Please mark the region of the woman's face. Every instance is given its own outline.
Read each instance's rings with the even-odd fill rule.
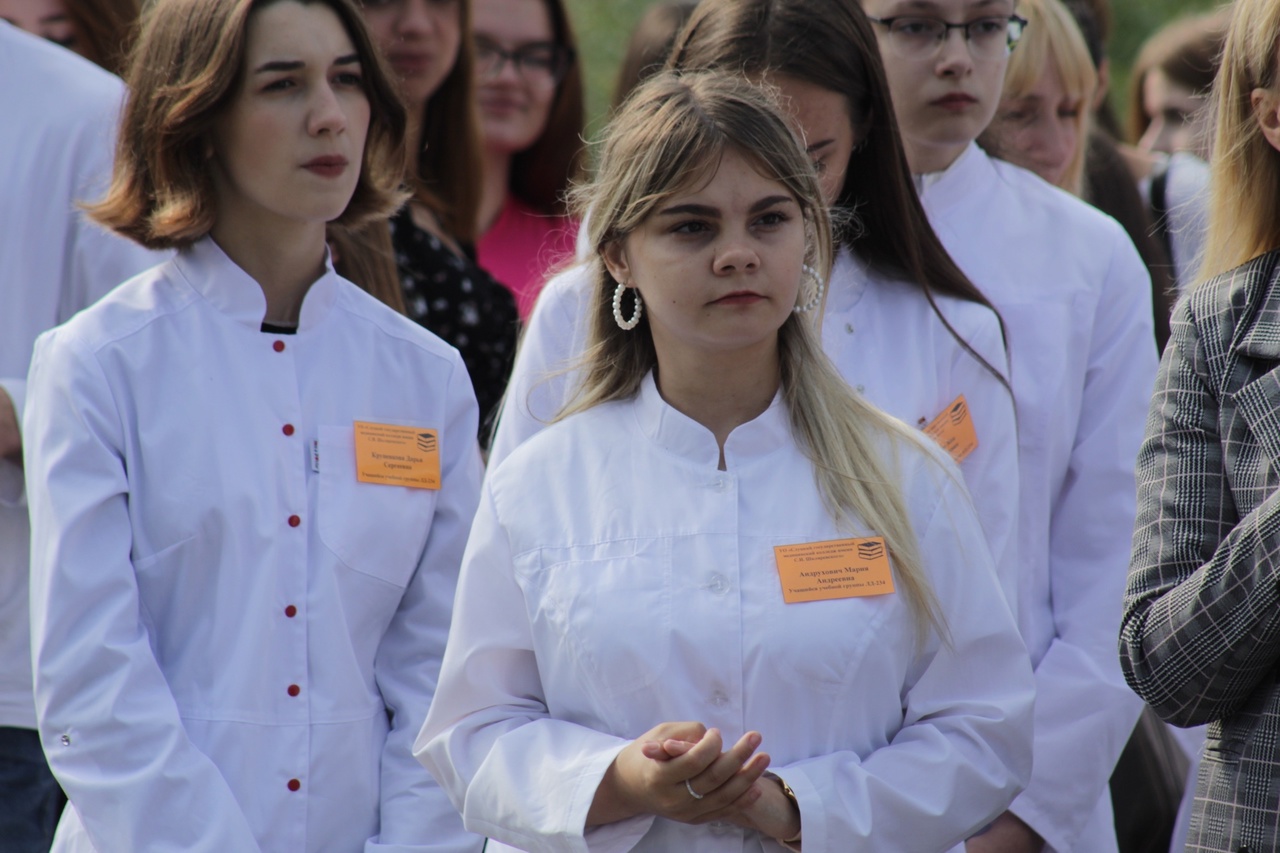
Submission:
[[[62,0],[0,0],[0,18],[23,30],[54,42],[66,48],[80,52],[77,43],[77,33]]]
[[[401,84],[401,92],[413,115],[419,115],[428,100],[437,91],[456,63],[461,42],[461,16],[463,0],[363,0],[363,14],[368,27]]]
[[[1208,161],[1210,143],[1209,114],[1204,97],[1196,95],[1192,90],[1173,81],[1159,69],[1155,68],[1147,72],[1142,81],[1142,94],[1143,110],[1150,122],[1137,144],[1143,151],[1169,153],[1177,151],[1188,151]]]
[[[609,245],[603,257],[613,279],[639,288],[660,362],[671,358],[687,365],[705,354],[722,354],[776,346],[777,333],[797,303],[805,254],[805,225],[799,202],[783,184],[759,173],[754,165],[733,149],[727,149],[713,178],[661,202],[640,226],[621,242]]]
[[[561,49],[555,42],[552,20],[545,0],[473,0],[473,28],[476,47],[477,97],[482,135],[486,146],[493,151],[512,155],[531,147],[544,132],[556,93],[563,61]]]
[[[976,48],[960,29],[949,29],[940,43],[917,50],[914,40],[893,32],[884,24],[873,22],[910,168],[916,174],[944,171],[989,124],[999,103],[1008,57],[1001,35],[996,49],[990,53],[983,47]],[[984,22],[991,26],[1014,13],[1014,0],[861,0],[864,11],[872,18],[926,18],[953,24]]]
[[[1023,97],[1002,99],[994,119],[982,137],[983,144],[999,157],[1034,172],[1048,182],[1062,187],[1067,172],[1081,143],[1080,132],[1088,97],[1077,93],[1067,92],[1055,64],[1047,59],[1036,83]]]
[[[817,169],[824,205],[834,205],[843,189],[849,161],[855,145],[855,135],[848,100],[843,94],[787,75],[774,75],[768,81],[779,90],[781,103],[803,138],[808,152]]]
[[[288,222],[319,226],[340,216],[351,199],[359,177],[371,110],[363,85],[360,59],[338,15],[324,4],[281,0],[252,13],[248,23],[242,82],[213,126],[211,155],[218,223],[236,222],[238,228],[277,229]]]

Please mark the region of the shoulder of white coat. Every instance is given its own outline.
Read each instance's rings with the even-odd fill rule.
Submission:
[[[423,355],[450,364],[462,365],[461,356],[454,347],[429,330],[394,310],[347,279],[337,275],[339,294],[334,307],[353,321],[365,323],[374,333],[387,339],[394,340],[419,351]]]
[[[968,500],[968,494],[961,471],[950,455],[935,442],[904,425],[907,435],[886,434],[878,440],[882,447],[879,457],[889,468],[887,474],[895,479],[914,525],[927,524],[943,499],[953,499],[958,491]]]
[[[1118,235],[1130,243],[1122,227],[1110,216],[1070,193],[1049,183],[1030,171],[992,157],[993,168],[1004,186],[1012,191],[1013,198],[1006,197],[1005,203],[1013,206],[1015,212],[1040,215],[1027,217],[1025,220],[1038,226],[1044,219],[1053,224],[1052,238],[1062,244],[1096,255]]]
[[[500,516],[524,515],[552,499],[556,490],[599,474],[597,449],[608,447],[630,447],[628,421],[634,422],[628,400],[600,404],[556,422],[528,438],[497,464],[486,472],[486,481]]]
[[[583,315],[588,294],[592,281],[592,265],[588,263],[579,263],[562,270],[549,280],[539,294],[529,321],[530,326],[548,324],[558,327],[566,323],[578,323]]]
[[[65,49],[0,22],[0,70],[6,82],[0,97],[7,116],[23,133],[32,134],[42,127],[67,130],[84,127],[105,120],[115,124],[126,92],[121,80],[90,61]]]
[[[44,334],[51,337],[55,332],[64,337],[74,337],[91,351],[125,340],[158,320],[179,313],[195,302],[198,296],[185,282],[172,261],[168,260],[140,273],[120,284],[92,305],[80,311],[64,324]]]

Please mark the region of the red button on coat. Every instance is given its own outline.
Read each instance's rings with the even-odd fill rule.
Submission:
[[[277,353],[285,351],[286,346],[284,342],[280,340],[278,340],[273,343],[273,348]]]
[[[297,610],[296,606],[292,605],[288,605],[284,611],[285,615],[289,618],[293,618],[296,616]]]
[[[287,784],[288,789],[295,792],[300,790],[301,784],[298,779],[290,779]]]
[[[295,684],[288,686],[287,691],[289,696],[294,697],[298,696],[300,693],[300,687]]]
[[[282,427],[282,431],[285,436],[291,436],[294,434],[295,430],[294,426],[291,424],[286,424]]]
[[[291,515],[288,519],[288,523],[290,527],[297,527],[300,525],[301,521],[300,517],[296,515]]]

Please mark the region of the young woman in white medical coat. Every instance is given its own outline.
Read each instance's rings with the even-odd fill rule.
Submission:
[[[1016,424],[1000,320],[948,256],[931,230],[911,183],[873,33],[854,0],[702,0],[675,46],[669,63],[682,70],[720,68],[743,71],[778,88],[818,168],[824,200],[849,219],[832,272],[822,329],[824,348],[847,381],[874,404],[913,426],[926,427],[951,410],[962,395],[968,415],[953,443],[1010,602],[1017,601],[1016,541],[1017,489]],[[567,399],[573,380],[560,371],[581,353],[586,339],[585,301],[591,282],[583,270],[571,270],[550,283],[525,332],[491,457],[495,462],[550,421]]]
[[[459,807],[469,829],[491,836],[490,850],[764,851],[782,848],[941,851],[957,845],[1006,807],[1026,776],[1031,689],[1030,665],[995,578],[982,532],[954,467],[940,450],[854,395],[822,352],[812,320],[830,258],[829,228],[810,159],[761,90],[737,76],[667,74],[636,90],[607,133],[598,178],[585,197],[594,260],[588,362],[568,416],[517,449],[488,476],[464,562],[439,691],[414,749]]]
[[[998,109],[1012,37],[1022,29],[1014,0],[860,0],[876,31],[908,159],[931,223],[952,257],[1001,312],[1008,332],[1010,366],[1018,415],[1020,600],[1016,609],[1037,675],[1035,771],[1029,788],[974,851],[1106,853],[1117,849],[1107,781],[1142,707],[1120,674],[1115,646],[1135,512],[1134,468],[1156,370],[1149,276],[1131,241],[1116,221],[1027,171],[989,156],[973,142]]]
[[[347,0],[158,0],[148,12],[131,77],[111,191],[94,212],[99,220],[153,248],[177,247],[175,259],[135,278],[37,343],[26,411],[26,461],[32,521],[32,622],[38,726],[52,769],[70,798],[54,848],[63,851],[478,851],[445,797],[409,751],[430,702],[447,631],[457,569],[478,493],[477,409],[457,352],[337,276],[326,259],[325,224],[351,228],[385,215],[398,204],[404,117],[356,10]]]

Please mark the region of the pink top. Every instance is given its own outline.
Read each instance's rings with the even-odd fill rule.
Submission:
[[[542,214],[509,194],[502,210],[492,226],[480,238],[476,246],[479,265],[510,290],[515,297],[522,320],[527,320],[536,299],[551,270],[572,258],[579,222],[569,217]]]

